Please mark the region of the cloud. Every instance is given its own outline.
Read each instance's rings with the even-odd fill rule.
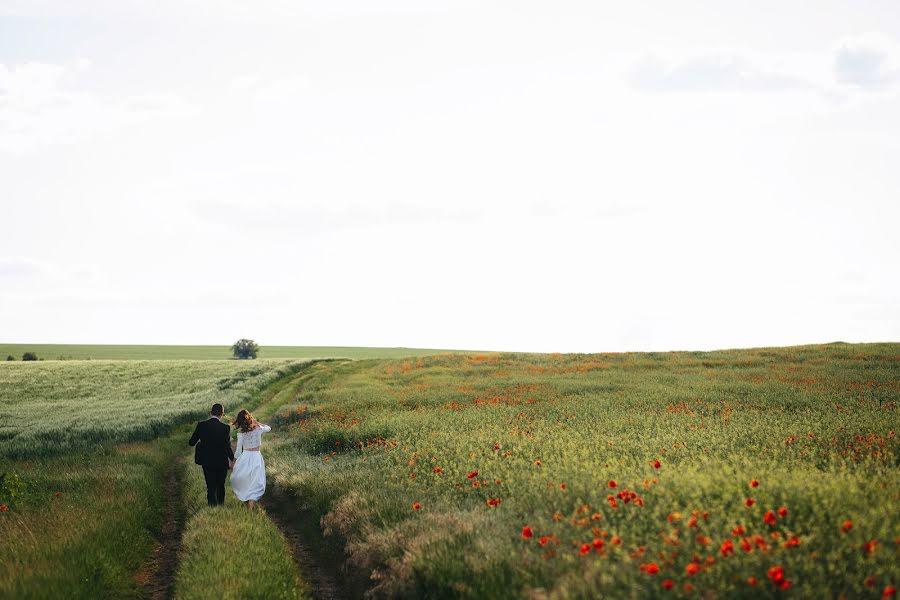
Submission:
[[[737,54],[712,54],[693,57],[679,62],[670,62],[651,54],[637,61],[626,75],[626,80],[634,87],[645,92],[689,92],[719,90],[729,90],[767,92],[809,89],[815,87],[811,82],[794,75],[768,70]]]
[[[446,210],[442,208],[401,204],[393,204],[375,209],[361,206],[353,206],[340,209],[328,209],[317,206],[305,206],[275,203],[247,205],[213,201],[196,203],[192,206],[194,214],[207,223],[242,229],[299,231],[313,233],[352,228],[377,227],[387,225],[418,225],[444,223],[467,223],[477,219],[477,215],[470,212]]]
[[[884,90],[900,84],[900,44],[884,34],[869,33],[844,39],[829,52],[770,56],[743,50],[710,51],[679,58],[663,58],[663,52],[648,54],[634,61],[625,73],[625,79],[633,88],[650,93],[699,92],[812,92],[833,100],[846,98],[860,90]]]
[[[28,259],[14,258],[9,258],[5,259],[0,259],[0,281],[29,279],[40,275],[45,272],[45,267],[40,263]]]
[[[20,154],[29,152],[46,145],[72,143],[153,117],[183,115],[189,112],[190,104],[172,92],[151,92],[120,98],[109,98],[78,87],[84,72],[92,65],[88,59],[80,58],[62,64],[31,62],[15,65],[0,64],[0,152]]]
[[[860,88],[881,89],[900,83],[900,45],[890,38],[881,34],[869,33],[844,40],[834,52],[833,71],[838,82]]]

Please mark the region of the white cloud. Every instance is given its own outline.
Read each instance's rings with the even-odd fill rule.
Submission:
[[[651,55],[638,60],[626,74],[627,80],[637,89],[650,92],[693,92],[715,90],[726,90],[768,92],[815,89],[815,84],[797,75],[769,70],[736,53],[724,53],[694,56],[681,61],[673,62]]]
[[[887,89],[900,82],[900,45],[889,36],[879,33],[868,33],[842,40],[831,52],[771,55],[745,50],[710,50],[673,58],[664,56],[678,53],[659,51],[645,55],[633,62],[625,74],[626,81],[639,91],[655,93],[684,92],[812,92],[830,99],[845,99],[850,92],[872,89]]]
[[[0,281],[7,281],[27,279],[42,275],[46,270],[45,266],[39,262],[22,258],[0,258]]]
[[[833,69],[838,82],[861,88],[872,89],[884,89],[900,83],[900,45],[888,36],[878,33],[868,33],[842,41],[834,53]]]
[[[31,62],[15,65],[0,64],[0,152],[19,154],[30,152],[47,145],[70,144],[119,129],[126,125],[140,122],[150,117],[186,115],[190,112],[189,104],[173,92],[150,93],[124,96],[119,98],[109,97],[79,87],[80,79],[91,66],[91,60],[79,58],[63,64]]]

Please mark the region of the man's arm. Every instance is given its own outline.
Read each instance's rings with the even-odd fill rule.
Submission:
[[[191,446],[195,446],[199,440],[199,436],[200,424],[199,422],[195,427],[195,429],[189,441],[189,445]]]

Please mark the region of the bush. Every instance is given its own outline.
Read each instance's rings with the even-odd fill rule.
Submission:
[[[257,354],[259,349],[258,345],[252,340],[246,339],[240,339],[231,348],[234,357],[240,359],[253,359],[257,358]]]
[[[15,361],[15,357],[11,355],[8,355],[6,359],[6,361]]]
[[[25,361],[37,361],[38,357],[36,353],[32,352],[27,352],[23,354],[22,360]]]
[[[13,473],[7,472],[0,475],[0,503],[11,506],[15,506],[23,497],[28,487],[26,482],[22,480],[19,476]]]

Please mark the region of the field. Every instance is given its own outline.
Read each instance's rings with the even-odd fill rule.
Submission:
[[[221,402],[229,411],[257,402],[257,395],[306,365],[301,361],[167,361],[125,362],[119,361],[0,363],[0,508],[0,597],[32,598],[57,597],[82,598],[143,596],[153,586],[146,569],[153,570],[152,553],[157,549],[166,512],[185,512],[179,503],[178,467],[185,454],[190,421],[206,414],[213,402]]]
[[[144,345],[77,345],[55,344],[0,344],[0,362],[10,356],[20,361],[25,352],[35,352],[40,359],[51,360],[220,360],[232,358],[230,346]],[[261,346],[259,359],[303,359],[340,357],[354,359],[383,358],[398,358],[428,355],[452,351],[431,349],[316,346]]]
[[[732,597],[877,598],[900,583],[900,445],[895,434],[900,424],[900,344],[833,345],[706,352],[569,355],[457,354],[316,362],[269,360],[56,361],[0,363],[0,505],[0,597],[208,597],[209,586],[222,585],[216,597],[306,597],[317,592],[303,570],[296,571],[282,525],[233,505],[220,510],[203,507],[202,481],[185,445],[191,422],[215,402],[252,408],[275,428],[264,443],[270,486],[283,500],[266,508],[294,518],[314,547],[328,548],[352,596],[365,589],[371,597],[553,598]],[[236,545],[255,545],[259,553],[243,560],[247,572],[265,574],[265,588],[255,588],[248,577],[231,578]],[[17,496],[16,480],[28,486]]]
[[[295,492],[298,508],[319,516],[326,532],[343,543],[356,572],[372,573],[368,587],[376,597],[423,596],[569,598],[596,597],[879,597],[886,586],[900,584],[900,482],[897,403],[900,396],[900,345],[839,345],[701,353],[566,355],[495,354],[344,363],[311,379],[294,407],[282,411],[279,424],[290,432],[270,454],[270,479]]]
[[[10,457],[50,456],[69,450],[93,447],[99,444],[152,439],[180,424],[207,414],[212,403],[219,400],[228,410],[247,398],[247,392],[264,387],[298,364],[286,360],[246,361],[166,361],[93,361],[86,363],[71,361],[51,361],[4,364],[0,372],[0,443],[0,454]]]

